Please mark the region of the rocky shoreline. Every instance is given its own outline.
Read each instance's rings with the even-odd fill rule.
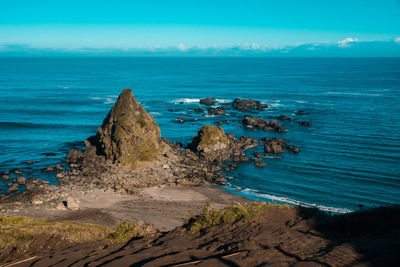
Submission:
[[[63,200],[61,191],[67,188],[84,191],[97,189],[110,190],[122,194],[136,194],[142,189],[156,186],[173,185],[199,186],[207,183],[225,185],[225,173],[238,167],[238,163],[252,161],[256,167],[263,167],[267,164],[262,159],[264,155],[259,154],[251,158],[245,155],[246,150],[263,145],[266,154],[277,154],[287,151],[298,153],[300,149],[292,145],[288,145],[286,140],[264,138],[259,140],[246,136],[236,138],[232,133],[226,134],[220,126],[203,125],[190,144],[172,143],[166,138],[161,138],[160,129],[153,119],[134,98],[130,89],[124,89],[95,136],[90,137],[84,141],[86,149],[82,150],[72,149],[64,160],[68,167],[64,169],[61,165],[51,166],[41,169],[42,173],[55,173],[60,185],[51,185],[46,181],[38,179],[28,179],[22,176],[18,177],[10,182],[9,194],[0,196],[1,203],[0,210],[18,209],[17,204],[10,208],[6,208],[6,203],[20,203],[20,208],[27,204],[38,203],[48,203],[53,208],[55,202],[57,208],[68,207],[66,203],[74,201]],[[242,122],[244,127],[282,132],[287,130],[274,120],[269,121],[249,116],[245,116]],[[235,99],[231,105],[233,109],[243,112],[262,110],[269,106],[258,101],[246,99]],[[213,107],[217,99],[211,98],[202,98],[200,104],[212,107],[207,110],[215,115],[219,115],[217,110],[222,110],[225,115],[225,110],[229,109],[227,103],[222,107]],[[21,170],[15,169],[1,173],[4,181],[8,181],[11,173],[22,174]],[[24,192],[17,192],[21,185],[25,187]],[[185,122],[185,118],[178,118],[181,122]],[[30,161],[26,164],[35,164],[35,161]],[[279,119],[286,118],[283,114]],[[220,123],[230,123],[224,121]]]

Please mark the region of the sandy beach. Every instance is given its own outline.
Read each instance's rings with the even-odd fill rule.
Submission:
[[[139,221],[150,224],[161,231],[168,231],[180,226],[191,217],[190,212],[197,215],[207,201],[213,208],[220,208],[239,203],[249,203],[251,201],[240,196],[231,194],[215,185],[206,185],[196,187],[178,186],[166,186],[154,187],[143,189],[138,195],[123,195],[110,190],[107,191],[96,189],[89,191],[72,190],[67,188],[62,189],[64,193],[79,203],[79,207],[73,210],[69,209],[56,209],[43,205],[36,205],[20,209],[10,210],[8,214],[35,218],[46,219],[52,221],[69,221],[81,223],[87,223],[108,226],[114,226],[117,222],[125,220],[134,221]]]

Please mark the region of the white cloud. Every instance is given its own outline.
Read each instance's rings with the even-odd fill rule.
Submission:
[[[342,40],[338,41],[338,45],[341,47],[348,47],[351,43],[355,43],[359,42],[358,38],[353,38],[350,37],[346,38]]]
[[[178,46],[178,49],[182,51],[186,51],[187,49],[184,44],[180,43]]]

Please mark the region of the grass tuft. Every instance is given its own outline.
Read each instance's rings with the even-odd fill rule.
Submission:
[[[234,205],[221,209],[213,209],[208,202],[206,202],[200,215],[196,217],[190,219],[186,227],[188,231],[193,232],[209,226],[219,225],[225,223],[233,223],[238,221],[242,221],[248,220],[256,216],[260,213],[267,208],[277,204],[273,204],[264,202],[259,202],[252,204]]]
[[[108,227],[95,225],[74,223],[65,221],[59,222],[50,222],[45,220],[14,216],[8,216],[0,214],[0,250],[3,248],[17,247],[26,241],[34,241],[39,238],[58,239],[64,240],[68,243],[76,243],[98,241],[103,240],[114,243],[122,243],[128,241],[133,238],[144,236],[148,234],[154,233],[154,229],[148,225],[135,222],[131,222],[125,221],[118,224],[114,227]]]
[[[109,236],[109,240],[115,243],[123,243],[128,241],[132,239],[133,238],[142,237],[154,231],[152,227],[146,224],[142,224],[137,222],[123,221],[124,222],[120,222],[115,228],[115,231]]]

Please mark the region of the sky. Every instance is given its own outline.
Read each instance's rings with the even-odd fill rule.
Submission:
[[[237,1],[233,0],[139,1],[129,0],[67,0],[16,0],[10,1],[0,0],[0,55],[70,55],[74,54],[89,55],[151,55],[236,56],[390,56],[400,56],[400,0],[272,0]]]

